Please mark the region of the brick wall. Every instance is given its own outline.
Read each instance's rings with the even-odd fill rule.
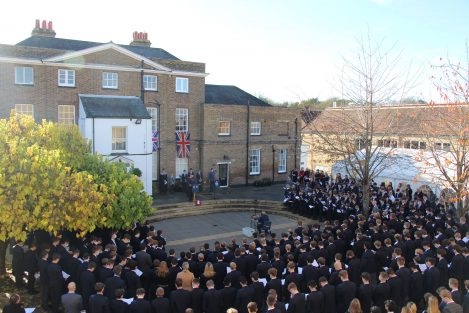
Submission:
[[[203,154],[202,168],[205,176],[212,167],[217,168],[218,163],[230,162],[230,185],[246,184],[247,150],[247,106],[237,105],[204,105],[204,112],[203,116],[204,122],[204,140],[202,144]],[[264,178],[272,178],[272,157],[274,153],[274,181],[285,181],[289,172],[295,165],[295,120],[298,116],[297,110],[280,107],[259,107],[251,106],[250,111],[250,121],[261,121],[261,136],[249,135],[249,149],[261,149],[261,167],[259,175],[248,175],[248,183]],[[286,173],[278,173],[278,155],[280,149],[287,149],[287,166]],[[218,135],[219,121],[230,121],[230,136]],[[299,165],[300,149],[299,144],[300,140],[299,128],[296,152],[296,164]],[[280,122],[287,124],[289,133],[285,134],[279,127]],[[271,152],[273,145],[275,152]]]

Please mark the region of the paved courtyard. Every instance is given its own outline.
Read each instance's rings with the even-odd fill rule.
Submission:
[[[212,249],[214,241],[231,241],[232,238],[236,238],[240,242],[243,237],[241,228],[250,226],[252,212],[232,212],[228,213],[217,213],[204,215],[184,217],[165,220],[154,224],[156,229],[163,229],[163,235],[167,241],[167,249],[174,248],[178,254],[181,251],[186,251],[191,247],[195,247],[198,252],[199,245],[208,242]],[[272,231],[278,234],[296,226],[296,220],[277,215],[269,215],[272,225]]]

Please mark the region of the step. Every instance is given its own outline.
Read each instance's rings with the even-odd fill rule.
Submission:
[[[199,207],[194,207],[193,209],[187,210],[183,210],[168,212],[161,211],[156,213],[149,217],[149,222],[157,222],[173,218],[192,216],[199,215],[204,215],[218,213],[229,212],[233,212],[235,208],[235,210],[239,212],[244,212],[248,211],[255,212],[254,208],[250,207],[211,207],[207,208]],[[264,210],[270,214],[274,214],[284,216],[289,218],[302,220],[306,223],[314,223],[315,221],[306,218],[280,208],[268,209],[268,208]]]

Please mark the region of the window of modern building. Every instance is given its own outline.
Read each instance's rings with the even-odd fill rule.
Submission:
[[[144,90],[153,91],[157,91],[157,76],[153,75],[144,75],[143,78],[143,82]]]
[[[279,150],[278,169],[278,173],[286,173],[287,169],[287,150],[285,149],[281,149]]]
[[[102,86],[103,88],[116,89],[118,88],[118,73],[104,72],[102,74]]]
[[[407,149],[426,149],[426,142],[414,141],[404,141],[403,146]]]
[[[451,147],[451,144],[449,143],[443,143],[439,142],[441,143],[436,143],[434,144],[434,148],[437,150],[450,151]]]
[[[73,105],[59,105],[58,108],[58,123],[70,126],[75,124],[75,106]]]
[[[127,151],[127,128],[125,127],[112,127],[112,151],[115,152],[123,152]]]
[[[188,109],[186,108],[176,108],[176,131],[188,131]]]
[[[185,169],[186,173],[188,170],[188,158],[176,158],[176,163],[175,172],[176,177],[178,177],[182,174]]]
[[[34,105],[32,104],[15,104],[15,109],[17,113],[29,115],[34,117]]]
[[[260,174],[260,162],[261,162],[260,158],[261,150],[259,149],[250,149],[249,152],[249,171],[250,175],[255,175]]]
[[[218,130],[218,135],[225,136],[230,135],[230,121],[219,121]]]
[[[178,77],[176,77],[176,92],[181,93],[188,93],[189,91],[189,82],[188,78]]]
[[[73,70],[59,69],[58,72],[58,86],[67,87],[75,87],[75,71]]]
[[[378,143],[378,147],[395,148],[399,147],[398,146],[398,144],[397,140],[391,139],[386,139],[384,140],[378,140],[377,145]]]
[[[26,85],[33,85],[34,83],[34,71],[32,67],[15,67],[15,84]]]

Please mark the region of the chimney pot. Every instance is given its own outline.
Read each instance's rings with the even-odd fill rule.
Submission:
[[[133,40],[135,40],[137,36],[137,31],[134,31],[133,34]]]
[[[146,31],[144,34],[144,40],[148,40],[148,34]]]
[[[47,22],[48,21],[44,20],[42,22],[42,29],[45,29],[43,30],[47,29]]]
[[[54,22],[50,21],[48,23],[48,30],[53,30],[53,23]]]
[[[40,27],[40,20],[38,19],[36,19],[35,24],[35,28],[39,29]]]

